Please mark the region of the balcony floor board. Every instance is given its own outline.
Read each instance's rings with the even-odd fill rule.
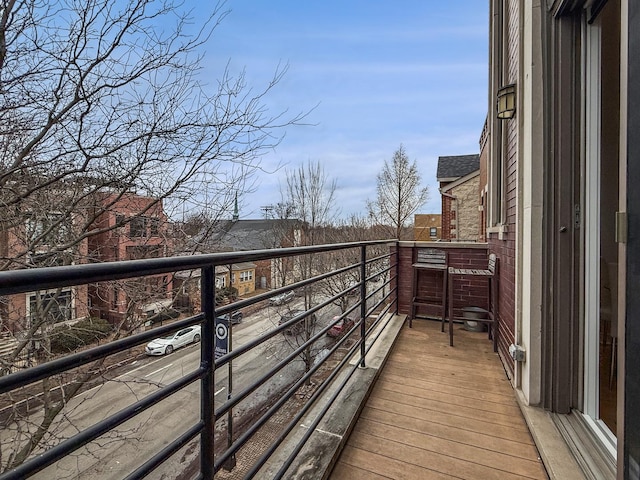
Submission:
[[[440,322],[414,321],[412,329],[404,327],[330,477],[334,480],[367,478],[378,479],[548,479],[516,401],[515,395],[502,366],[485,333],[467,332],[456,326],[455,347],[448,347],[448,334],[440,332]]]

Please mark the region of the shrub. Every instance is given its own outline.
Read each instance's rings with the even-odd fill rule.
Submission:
[[[234,287],[226,287],[221,289],[216,293],[215,300],[215,304],[226,304],[232,302],[236,300],[238,295],[238,290]]]
[[[50,332],[51,352],[55,354],[66,353],[72,352],[80,347],[85,346],[104,338],[111,332],[113,327],[107,320],[96,318],[90,318],[78,322],[72,325],[63,325],[56,327]]]

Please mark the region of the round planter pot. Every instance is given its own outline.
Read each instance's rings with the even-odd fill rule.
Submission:
[[[471,307],[465,307],[462,309],[463,313],[463,317],[465,318],[464,325],[464,329],[468,331],[478,332],[482,332],[486,330],[486,324],[472,320],[475,319],[487,319],[488,311],[480,307],[469,306]]]

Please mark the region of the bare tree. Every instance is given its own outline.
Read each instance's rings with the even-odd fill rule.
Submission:
[[[324,236],[330,243],[358,242],[376,239],[376,232],[371,228],[366,219],[356,215],[353,215],[346,220],[341,221],[338,225],[327,227],[324,231]],[[329,277],[321,283],[321,290],[324,296],[332,297],[360,283],[360,268],[356,267],[348,271]],[[346,266],[358,264],[361,260],[361,249],[344,249],[322,255],[323,260],[326,270],[337,270]],[[360,290],[355,288],[342,295],[334,302],[340,309],[342,313],[346,311],[353,299],[359,299]],[[367,257],[371,258],[384,253],[383,247],[376,246],[367,248]],[[372,276],[379,267],[378,265],[366,264],[366,277]]]
[[[421,177],[416,162],[410,163],[408,156],[402,144],[394,154],[390,163],[385,160],[383,168],[377,177],[377,199],[367,201],[367,208],[372,220],[383,225],[391,225],[396,238],[400,239],[405,225],[415,211],[427,201],[429,192],[427,187],[420,187]]]
[[[269,114],[263,101],[287,70],[278,66],[271,81],[257,92],[247,85],[243,71],[235,75],[226,67],[215,82],[204,84],[200,77],[202,47],[227,13],[219,3],[198,27],[181,2],[141,0],[114,2],[106,0],[67,1],[5,0],[0,11],[0,270],[101,261],[90,246],[104,233],[127,226],[131,227],[160,204],[183,213],[195,209],[217,218],[233,204],[235,192],[250,190],[262,153],[278,144],[282,128],[299,122],[304,115]],[[45,415],[37,424],[17,433],[9,454],[3,455],[0,444],[0,472],[13,468],[54,438],[47,433],[66,405],[100,369],[101,364],[79,373],[70,384],[52,378],[40,383]],[[74,304],[76,317],[88,316],[88,286],[71,291],[36,292],[35,300],[12,320],[10,330],[23,329],[3,373],[16,367],[15,361]],[[131,193],[153,200],[112,222],[100,221]],[[148,286],[122,285],[128,299],[149,298]],[[5,297],[0,305],[0,321],[11,317],[10,302]],[[54,385],[63,384],[62,395],[51,393]],[[54,355],[45,347],[43,361]],[[124,334],[136,328],[129,324]],[[136,306],[126,309],[132,316]]]
[[[286,172],[286,184],[282,191],[284,209],[289,215],[293,215],[301,222],[302,230],[298,238],[294,238],[294,246],[321,244],[323,228],[335,220],[337,213],[335,201],[336,180],[329,178],[319,162],[308,161],[297,168]],[[318,261],[318,257],[313,255],[307,255],[294,258],[294,265],[292,273],[295,279],[308,278],[322,270],[322,266]],[[309,340],[315,331],[316,322],[306,317],[301,335],[291,337],[292,343],[299,345]],[[304,292],[304,306],[306,311],[316,304],[315,293],[311,287],[305,287]],[[312,366],[314,355],[310,347],[303,351],[301,355],[305,365],[305,371],[309,370]]]

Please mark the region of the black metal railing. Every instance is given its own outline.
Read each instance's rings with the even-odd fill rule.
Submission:
[[[238,453],[300,388],[325,367],[327,360],[341,353],[338,363],[316,386],[309,398],[296,412],[277,437],[244,474],[244,478],[252,478],[268,460],[288,434],[335,380],[341,369],[359,352],[358,361],[321,410],[324,415],[337,395],[345,386],[357,366],[366,365],[367,341],[376,330],[378,337],[384,328],[376,329],[390,311],[397,312],[397,292],[391,285],[396,283],[398,258],[390,249],[371,255],[367,253],[393,243],[387,240],[317,246],[153,259],[0,272],[0,297],[37,291],[200,269],[201,311],[186,318],[0,377],[0,396],[49,378],[93,363],[194,324],[201,324],[200,362],[197,368],[107,417],[44,450],[36,450],[21,464],[13,466],[0,475],[0,480],[26,478],[44,469],[137,416],[195,382],[200,381],[200,419],[183,432],[166,441],[166,445],[128,475],[128,479],[143,478],[200,435],[200,478],[211,478],[221,468],[232,468]],[[359,261],[323,273],[313,268],[313,275],[288,285],[216,309],[215,300],[215,267],[239,263],[334,253],[359,249]],[[217,319],[224,314],[257,305],[273,296],[290,291],[306,292],[328,280],[354,271],[360,282],[330,295],[323,295],[319,303],[305,306],[300,313],[262,333],[236,348],[230,348],[218,358],[214,358]],[[314,328],[286,355],[258,377],[234,391],[229,374],[227,401],[215,408],[215,372],[298,325],[306,325],[320,313],[353,290],[359,292],[358,298],[333,320]],[[330,346],[319,360],[309,364],[302,375],[293,379],[284,392],[265,405],[261,414],[242,424],[242,430],[233,431],[234,419],[233,410],[326,336],[327,332],[354,313],[359,319]],[[277,478],[282,478],[320,419],[320,415],[280,469]],[[216,436],[216,421],[226,419],[226,439]],[[379,287],[373,280],[384,278]]]

